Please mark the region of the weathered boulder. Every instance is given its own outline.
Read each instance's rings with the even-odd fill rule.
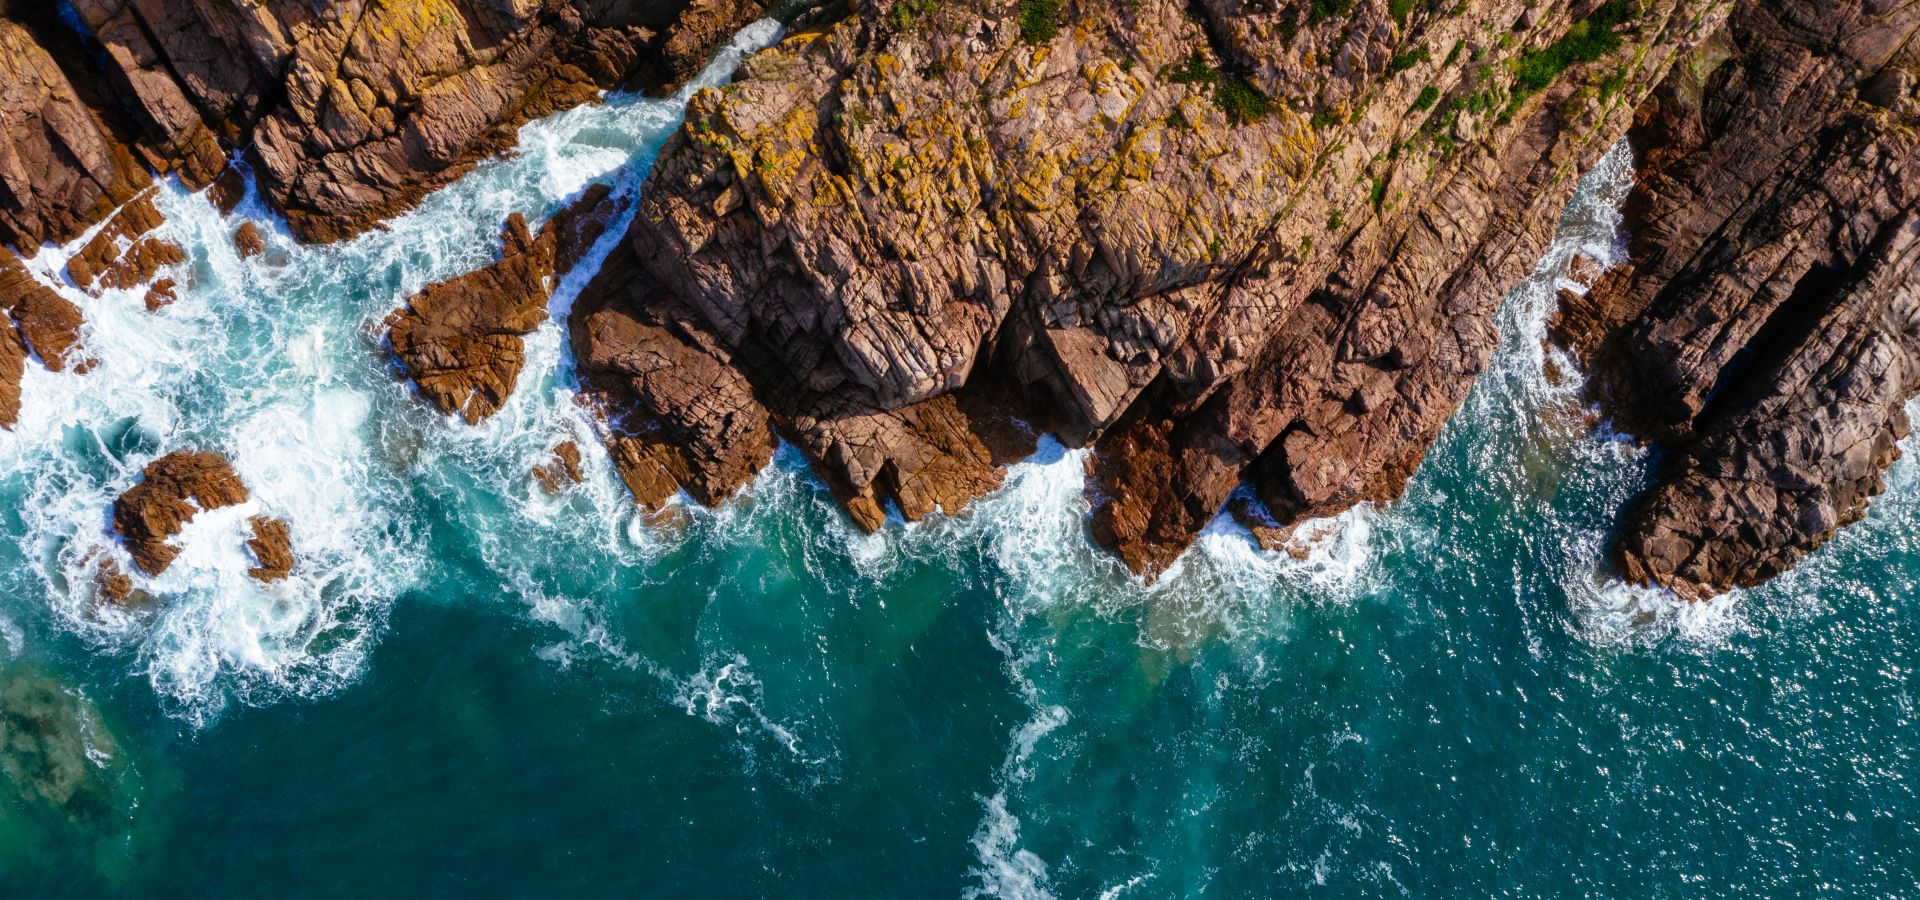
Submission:
[[[260,255],[265,249],[265,241],[256,224],[250,221],[242,224],[234,232],[232,238],[235,248],[241,258],[249,258]]]
[[[179,552],[169,541],[197,512],[243,503],[249,498],[248,490],[220,453],[176,450],[146,465],[142,479],[116,499],[112,513],[113,526],[126,542],[137,567],[151,577],[166,571]]]
[[[472,425],[497,412],[507,399],[524,364],[524,336],[546,320],[547,279],[554,255],[550,244],[534,241],[523,217],[516,213],[509,218],[503,231],[503,252],[500,261],[450,280],[429,285],[388,319],[391,348],[421,392],[444,412],[460,416]]]

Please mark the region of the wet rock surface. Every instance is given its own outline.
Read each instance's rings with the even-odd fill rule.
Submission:
[[[536,481],[548,495],[556,495],[583,481],[580,450],[576,442],[568,440],[556,445],[549,460],[533,468],[532,473]]]
[[[1920,12],[1887,4],[1786,2],[1740,5],[1725,33],[1678,69],[1640,113],[1632,136],[1642,161],[1625,210],[1632,259],[1582,296],[1567,295],[1555,333],[1584,356],[1591,371],[1590,392],[1623,427],[1667,449],[1653,486],[1628,513],[1615,553],[1622,576],[1698,599],[1773,578],[1864,514],[1910,426],[1903,407],[1920,387],[1920,216],[1920,170],[1915,169],[1920,103],[1914,93],[1917,57],[1910,44]]]
[[[83,318],[78,307],[33,277],[18,257],[0,247],[0,314],[0,381],[0,427],[11,429],[19,420],[22,382],[30,355],[51,371],[62,371],[71,366],[83,374],[92,363],[78,346]]]
[[[197,512],[244,503],[250,494],[224,456],[217,453],[176,450],[149,463],[143,471],[142,478],[115,501],[112,512],[113,527],[125,541],[137,567],[148,576],[159,575],[168,568],[180,551],[169,542]]]

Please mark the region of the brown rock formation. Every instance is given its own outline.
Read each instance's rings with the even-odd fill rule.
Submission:
[[[265,241],[256,224],[250,221],[244,223],[234,232],[232,239],[239,255],[243,258],[251,258],[265,251]]]
[[[534,467],[532,472],[536,480],[547,494],[555,495],[582,481],[581,456],[578,446],[572,439],[560,443],[554,449],[550,461]]]
[[[1741,3],[1724,35],[1679,68],[1640,113],[1632,136],[1643,158],[1626,210],[1632,263],[1608,275],[1585,297],[1567,296],[1556,333],[1588,359],[1593,395],[1629,430],[1671,448],[1652,489],[1629,513],[1615,554],[1623,576],[1699,599],[1778,575],[1864,513],[1909,426],[1903,405],[1920,387],[1920,169],[1915,168],[1920,105],[1914,93],[1920,58],[1910,42],[1920,25],[1920,10],[1884,2]]]
[[[286,523],[279,519],[267,516],[255,516],[248,520],[252,535],[245,543],[257,564],[248,570],[250,575],[261,582],[271,582],[286,578],[291,572],[295,564],[290,531]]]
[[[1479,2],[1396,13],[1385,0],[1364,0],[1328,16],[1311,4],[1059,3],[1057,11],[972,1],[930,5],[881,1],[832,26],[803,30],[747,63],[735,84],[695,96],[684,128],[660,153],[629,235],[631,274],[610,263],[594,300],[575,305],[573,337],[582,368],[613,410],[642,424],[612,429],[614,455],[643,503],[690,483],[720,497],[743,481],[741,454],[771,417],[868,528],[891,500],[910,518],[998,485],[998,463],[981,434],[1023,419],[1075,443],[1097,442],[1095,534],[1138,571],[1169,564],[1245,478],[1285,521],[1396,495],[1493,350],[1495,305],[1536,262],[1578,174],[1627,129],[1632,111],[1677,57],[1715,31],[1723,6],[1707,2]]]
[[[28,252],[44,242],[69,240],[131,198],[151,180],[146,170],[135,160],[33,32],[19,21],[0,17],[0,243]],[[56,21],[43,30],[57,37],[62,28]]]
[[[459,414],[472,425],[497,412],[510,394],[524,362],[524,336],[545,321],[550,278],[565,275],[596,242],[617,210],[609,188],[594,184],[575,202],[549,219],[536,238],[530,235],[524,216],[511,214],[503,230],[503,252],[501,260],[453,279],[428,286],[388,319],[391,347],[417,385],[444,412]]]
[[[249,493],[224,456],[213,452],[194,452],[179,450],[156,459],[145,467],[142,479],[115,500],[112,517],[115,530],[126,540],[137,567],[150,576],[162,574],[179,552],[169,541],[197,512],[246,502]]]
[[[177,300],[175,281],[171,278],[162,278],[157,280],[150,286],[143,299],[143,305],[150,312],[155,312]]]
[[[694,315],[644,290],[632,252],[623,242],[574,304],[569,329],[587,398],[606,414],[606,443],[617,472],[642,506],[656,510],[683,489],[698,502],[711,505],[731,497],[771,460],[775,444],[766,409],[754,398],[752,387]]]
[[[53,290],[35,280],[18,258],[0,247],[0,315],[0,359],[0,427],[11,429],[17,422],[20,409],[21,383],[29,353],[37,355],[45,366],[55,371],[62,371],[69,360],[68,355],[78,341],[78,330],[82,320],[79,310]],[[91,363],[85,358],[74,360],[77,372],[84,372]]]
[[[76,285],[97,295],[102,289],[124,289],[148,282],[160,268],[185,262],[185,251],[174,243],[150,234],[164,223],[164,217],[152,204],[152,193],[150,189],[120,208],[68,263],[67,274]]]
[[[594,99],[602,88],[659,82],[662,74],[682,72],[704,60],[717,41],[760,14],[762,4],[743,0],[650,0],[631,4],[596,0],[437,0],[408,3],[367,0],[315,5],[301,0],[211,0],[188,4],[76,0],[75,6],[107,62],[107,75],[128,104],[150,164],[179,171],[189,184],[207,184],[225,168],[225,145],[247,147],[263,198],[286,216],[295,236],[326,242],[354,235],[464,173],[478,159],[510,147],[519,124]]]
[[[546,319],[547,279],[554,257],[551,244],[534,241],[523,217],[516,213],[509,218],[503,232],[503,256],[498,262],[450,280],[430,285],[410,299],[408,307],[389,317],[391,348],[421,391],[444,412],[459,414],[471,425],[493,414],[504,404],[524,363],[524,336]]]

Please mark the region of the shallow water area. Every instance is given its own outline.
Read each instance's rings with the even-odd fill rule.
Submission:
[[[1605,561],[1609,535],[1654,461],[1628,438],[1586,427],[1571,367],[1542,346],[1545,319],[1576,255],[1614,261],[1632,154],[1617,148],[1585,179],[1540,270],[1504,302],[1498,354],[1398,502],[1302,526],[1300,555],[1262,551],[1225,516],[1158,582],[1135,579],[1087,537],[1084,452],[1049,441],[965,512],[861,535],[791,447],[728,505],[639,515],[574,402],[563,315],[622,225],[553,293],[554,320],[528,339],[528,364],[507,407],[477,429],[433,412],[394,371],[379,343],[381,320],[417,288],[489,262],[509,212],[540,222],[597,179],[631,192],[682,113],[686,92],[661,101],[621,95],[526,126],[517,155],[485,164],[384,229],[334,247],[299,247],[251,197],[233,220],[173,185],[160,192],[169,234],[190,250],[178,302],[148,314],[136,290],[84,296],[92,373],[28,371],[21,427],[0,442],[0,884],[7,896],[438,895],[1225,897],[1295,894],[1905,895],[1920,891],[1920,811],[1912,682],[1920,631],[1906,601],[1920,584],[1920,477],[1908,453],[1867,518],[1776,583],[1696,605],[1618,583]],[[131,565],[108,535],[107,509],[150,459],[181,446],[225,451],[253,493],[248,503],[196,516],[165,575],[134,580],[145,601],[101,607],[91,580],[103,553]],[[254,582],[243,541],[254,513],[286,520],[300,564],[286,582]],[[586,482],[552,497],[529,474],[562,439],[581,445]],[[765,22],[746,31],[700,80],[712,85],[776,28]],[[242,217],[263,225],[268,253],[241,261],[228,237]],[[72,248],[45,248],[32,264],[52,284]]]

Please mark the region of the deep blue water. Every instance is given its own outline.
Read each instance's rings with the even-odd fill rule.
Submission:
[[[1574,385],[1546,377],[1541,325],[1573,252],[1617,253],[1615,206],[1631,172],[1622,147],[1587,178],[1542,269],[1502,307],[1503,348],[1399,502],[1306,527],[1297,556],[1259,551],[1224,519],[1157,585],[1132,580],[1087,539],[1082,454],[1050,444],[966,513],[860,536],[789,449],[734,503],[650,522],[635,514],[575,404],[559,319],[586,272],[561,285],[508,409],[477,430],[429,412],[377,346],[378,322],[413,289],[486,262],[507,212],[549,215],[593,179],[632,189],[679,114],[679,102],[617,97],[527,127],[518,157],[484,166],[381,233],[325,249],[295,246],[256,202],[242,209],[272,231],[268,255],[239,261],[205,199],[170,188],[161,204],[193,259],[180,302],[149,315],[134,291],[84,298],[97,370],[84,376],[30,371],[22,427],[0,441],[0,892],[7,896],[848,896],[1023,897],[1912,895],[1920,892],[1913,685],[1920,484],[1905,461],[1867,519],[1778,583],[1693,606],[1616,583],[1605,562],[1606,538],[1651,465],[1645,451],[1586,422]],[[186,553],[129,611],[96,605],[89,573],[108,541],[104,510],[149,459],[181,445],[225,450],[256,495],[247,506],[200,515],[179,540]],[[261,510],[289,520],[302,566],[290,582],[263,588],[245,576],[244,521]],[[527,473],[567,436],[587,450],[588,484],[548,498]],[[48,247],[33,264],[51,279],[68,250]]]

